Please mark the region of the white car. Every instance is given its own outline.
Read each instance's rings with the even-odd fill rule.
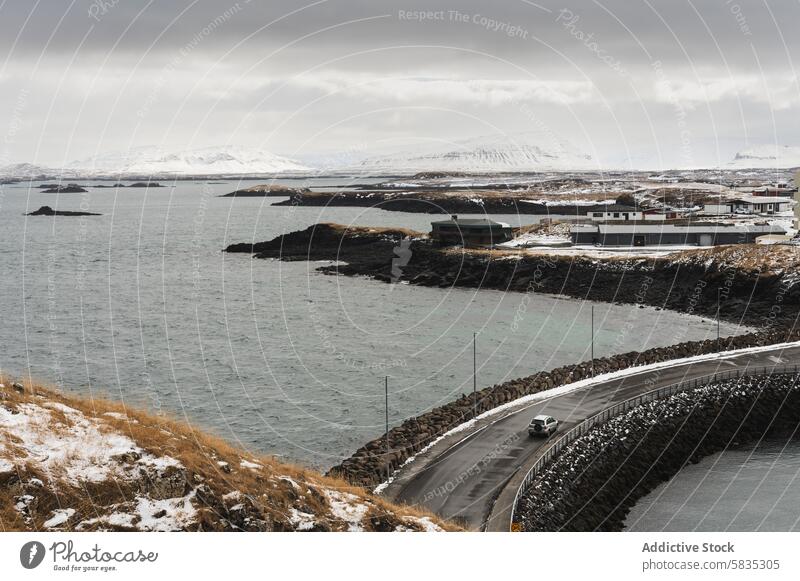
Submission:
[[[528,432],[530,436],[542,436],[547,437],[553,434],[558,429],[558,421],[553,417],[545,415],[538,415],[532,419],[528,427]]]

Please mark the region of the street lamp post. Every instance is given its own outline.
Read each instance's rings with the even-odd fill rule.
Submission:
[[[716,320],[717,326],[717,351],[719,352],[721,351],[720,340],[720,324],[721,294],[721,288],[717,288],[717,309],[716,316],[717,322]]]
[[[476,339],[477,333],[473,331],[473,418],[477,417],[477,380],[476,349]]]
[[[389,442],[389,410],[388,387],[388,376],[385,376],[385,435],[386,457],[386,478],[388,483],[390,476],[390,468],[389,455],[390,451]]]
[[[591,374],[593,379],[595,374],[594,365],[594,334],[595,336],[594,327],[594,307],[592,304],[591,309]]]

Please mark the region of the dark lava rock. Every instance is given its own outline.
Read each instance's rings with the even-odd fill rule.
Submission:
[[[42,206],[36,211],[26,214],[28,216],[99,216],[102,214],[95,213],[76,211],[62,211],[54,210],[49,206]]]
[[[69,184],[65,186],[61,185],[56,185],[48,188],[42,192],[44,193],[84,193],[88,191],[81,186],[77,184]]]
[[[275,258],[288,261],[311,260],[321,260],[342,261],[358,263],[358,271],[374,276],[391,267],[395,251],[405,239],[423,235],[421,233],[403,229],[349,227],[336,224],[323,223],[312,226],[305,230],[278,236],[272,240],[253,244],[248,243],[232,244],[224,250],[230,253],[251,253],[257,258]]]
[[[287,196],[292,197],[297,196],[301,197],[306,194],[310,193],[310,190],[306,189],[291,188],[278,185],[259,185],[254,187],[238,190],[218,197],[285,197]]]

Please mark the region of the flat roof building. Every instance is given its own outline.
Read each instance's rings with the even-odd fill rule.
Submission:
[[[793,203],[791,199],[784,197],[752,196],[741,196],[737,198],[714,200],[716,201],[705,203],[703,213],[709,215],[754,214],[774,214],[790,210]]]
[[[449,220],[436,221],[431,223],[432,227],[431,237],[441,244],[450,245],[481,246],[488,246],[505,242],[512,239],[513,235],[512,229],[509,224],[494,221],[484,218],[459,218],[454,214]]]
[[[787,232],[779,226],[764,224],[734,224],[678,220],[658,223],[653,221],[621,222],[612,222],[574,225],[571,229],[571,238],[575,245],[624,246],[640,247],[645,246],[710,246],[728,244],[754,243],[758,237],[768,235],[782,235]]]

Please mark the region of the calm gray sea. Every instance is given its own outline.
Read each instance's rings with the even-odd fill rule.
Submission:
[[[800,512],[797,505],[800,500],[800,443],[796,441],[772,439],[753,445],[731,449],[705,458],[697,464],[687,466],[668,482],[663,484],[638,502],[627,517],[626,528],[632,531],[734,531],[742,532],[763,531],[800,531]]]
[[[220,198],[216,196],[237,189],[238,183],[179,182],[175,187],[152,189],[90,189],[88,194],[44,194],[26,185],[3,186],[0,196],[0,366],[3,373],[26,376],[84,394],[98,394],[178,415],[256,451],[274,453],[324,469],[383,431],[383,376],[390,375],[390,419],[393,424],[472,390],[472,332],[478,332],[478,385],[483,386],[589,358],[590,302],[480,290],[441,289],[382,284],[365,279],[326,276],[313,271],[318,264],[266,261],[220,252],[228,243],[264,240],[323,221],[429,230],[430,215],[387,212],[369,208],[310,208],[272,207],[275,198]],[[596,304],[597,356],[714,336],[714,322],[650,308]],[[86,209],[104,214],[99,217],[26,217],[22,214],[46,204],[66,210]],[[341,180],[316,180],[312,185],[331,185]],[[735,326],[725,324],[724,334],[737,333]],[[518,224],[517,216],[499,216]]]

